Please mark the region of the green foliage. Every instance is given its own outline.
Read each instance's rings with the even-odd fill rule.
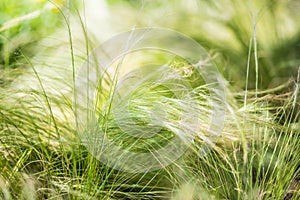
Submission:
[[[127,21],[122,21],[123,27],[153,25],[153,17],[158,13],[176,12],[170,19],[156,21],[156,25],[173,28],[194,38],[208,49],[221,72],[229,81],[224,83],[226,88],[225,119],[224,127],[219,137],[212,137],[208,129],[209,116],[213,111],[213,107],[210,103],[209,86],[205,84],[199,73],[183,59],[164,57],[158,54],[149,55],[174,70],[174,76],[181,76],[184,83],[190,86],[192,90],[183,90],[181,95],[177,95],[168,87],[179,83],[172,78],[165,79],[162,85],[159,75],[133,89],[128,101],[120,101],[119,107],[128,106],[133,121],[127,121],[127,117],[117,119],[115,113],[110,112],[111,96],[115,91],[114,74],[106,73],[99,84],[97,97],[99,101],[95,108],[99,118],[99,124],[110,140],[117,145],[135,152],[150,152],[163,146],[177,134],[179,129],[194,136],[192,144],[181,157],[169,166],[154,171],[134,174],[115,170],[105,165],[94,157],[82,142],[77,131],[74,113],[74,77],[89,53],[99,42],[85,25],[85,16],[78,12],[77,7],[48,7],[52,2],[20,1],[15,0],[0,2],[0,167],[0,199],[184,199],[300,199],[300,134],[299,99],[300,95],[299,46],[300,25],[297,19],[297,1],[224,1],[220,2],[210,1],[108,1],[110,11],[114,13],[110,22],[127,15]],[[149,127],[151,110],[156,106],[164,107],[165,118],[156,117],[168,125],[153,137],[145,139],[137,139],[125,133],[119,126],[120,121],[129,127],[138,124],[145,133]],[[196,121],[194,112],[201,112],[195,127],[189,127],[191,118]],[[141,54],[134,54],[136,64],[142,64],[138,56],[150,56]],[[54,43],[52,37],[61,39]],[[21,72],[17,66],[25,66]],[[142,17],[134,18],[142,13]],[[284,84],[285,79],[291,80]],[[30,15],[39,12],[37,16]]]
[[[215,61],[223,75],[236,87],[240,89],[245,89],[247,71],[249,80],[247,85],[249,89],[255,89],[256,81],[255,56],[259,62],[258,73],[258,85],[260,89],[265,89],[275,87],[286,82],[292,76],[296,77],[300,58],[298,53],[299,49],[299,39],[300,31],[299,13],[300,3],[296,0],[259,0],[245,1],[233,0],[217,1],[193,0],[185,1],[181,0],[167,1],[127,1],[131,4],[125,4],[121,1],[115,0],[112,8],[118,15],[113,17],[120,27],[136,26],[134,27],[155,26],[166,27],[177,30],[190,36],[200,43],[215,56]],[[255,48],[253,42],[257,43],[257,47],[258,56],[254,55]],[[251,68],[247,69],[247,64],[249,58]],[[120,20],[126,16],[127,21]],[[122,6],[116,6],[117,2]],[[124,8],[129,10],[127,13]]]

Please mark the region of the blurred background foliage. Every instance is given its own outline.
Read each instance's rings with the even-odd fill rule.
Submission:
[[[62,23],[60,11],[64,7],[65,1],[61,0],[48,1],[44,0],[11,0],[7,1],[0,1],[0,75],[0,86],[2,86],[13,80],[17,76],[18,76],[27,63],[23,61],[25,56],[28,57],[32,57],[40,50],[40,46],[38,46],[38,42],[45,37],[50,36]]]
[[[204,0],[191,0],[185,1],[181,0],[165,1],[154,0],[152,1],[146,0],[142,1],[136,0],[123,1],[119,0],[108,0],[112,10],[114,21],[120,27],[133,27],[156,26],[171,28],[186,34],[192,37],[206,48],[215,57],[215,61],[223,75],[235,86],[241,89],[245,89],[248,55],[251,47],[251,55],[248,88],[255,88],[255,80],[254,37],[257,42],[259,77],[259,88],[264,89],[277,86],[287,81],[288,79],[297,75],[297,71],[300,64],[300,2],[296,0],[253,0],[249,1],[229,0],[220,1]]]
[[[89,25],[88,29],[94,30],[93,35],[108,35],[100,39],[106,38],[118,32],[146,26],[152,26],[170,28],[181,32],[193,38],[206,48],[212,55],[221,72],[230,83],[239,89],[245,89],[248,57],[250,58],[248,89],[254,89],[256,80],[254,52],[254,42],[257,41],[258,65],[258,85],[260,89],[275,87],[285,82],[290,78],[297,75],[297,71],[300,64],[300,2],[296,0],[249,0],[245,1],[233,0],[216,1],[208,0],[174,0],[170,1],[150,0],[105,0],[76,1],[56,0],[52,1],[40,0],[0,1],[0,68],[15,68],[21,64],[17,61],[20,57],[19,49],[27,56],[33,56],[39,49],[36,43],[44,37],[51,35],[57,28],[66,23],[59,9],[65,9],[64,15],[70,11],[71,5],[75,4],[85,8],[84,16],[94,15],[84,20]],[[2,74],[0,79],[4,79]]]

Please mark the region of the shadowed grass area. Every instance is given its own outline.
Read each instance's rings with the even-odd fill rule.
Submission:
[[[299,30],[300,24],[298,19],[300,13],[296,11],[300,6],[298,1],[294,0],[287,1],[281,0],[244,1],[234,0],[228,0],[220,2],[196,0],[185,1],[177,0],[171,2],[151,1],[124,1],[112,0],[112,9],[119,15],[111,15],[112,18],[121,28],[131,26],[137,27],[152,26],[159,26],[166,27],[177,30],[190,36],[202,44],[208,50],[217,55],[215,61],[223,75],[235,86],[241,89],[245,89],[245,84],[250,89],[255,89],[256,75],[258,75],[258,85],[260,89],[272,88],[284,83],[292,76],[296,76],[299,64]],[[258,72],[256,74],[255,60],[255,56],[259,62]],[[250,58],[250,64],[249,69],[246,68],[248,60]],[[126,16],[127,21],[120,20]],[[250,80],[246,82],[245,76]],[[253,42],[257,43],[256,48]],[[258,54],[254,55],[255,50]]]

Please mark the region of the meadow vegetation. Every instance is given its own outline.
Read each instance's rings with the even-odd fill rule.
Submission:
[[[300,3],[296,0],[253,0],[249,1],[229,0],[220,1],[188,0],[161,1],[121,0],[94,1],[46,0],[0,1],[0,199],[179,199],[300,199],[300,193],[300,38]],[[113,104],[111,98],[116,89],[115,77],[118,71],[104,73],[97,89],[97,104],[95,108],[100,126],[114,144],[138,153],[154,151],[164,146],[180,132],[193,136],[192,142],[181,157],[171,164],[150,172],[131,173],[111,168],[95,157],[84,144],[77,129],[74,101],[76,78],[83,64],[96,47],[117,33],[143,27],[153,26],[174,29],[192,38],[205,48],[220,72],[226,99],[215,99],[224,108],[224,125],[217,137],[209,131],[210,121],[215,105],[211,103],[210,86],[204,82],[196,68],[180,58],[153,52],[134,52],[130,60],[126,60],[127,71],[120,73],[126,77],[126,73],[140,73],[129,67],[149,64],[149,60],[173,70],[172,76],[161,81],[161,76],[150,77],[135,88],[130,97],[129,105],[121,101],[119,106],[127,106],[134,123],[139,125],[142,131],[147,131],[154,105],[164,109],[165,119],[155,115],[165,125],[154,137],[138,139],[126,134],[116,121],[120,120],[127,126],[132,126],[125,115],[112,113],[109,108]],[[163,84],[178,85],[176,76],[180,76],[189,89],[183,88],[179,96]]]

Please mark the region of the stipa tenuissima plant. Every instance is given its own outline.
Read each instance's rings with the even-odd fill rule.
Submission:
[[[194,66],[180,58],[148,53],[134,54],[136,66],[145,65],[143,58],[148,57],[160,63],[150,70],[146,67],[138,67],[128,72],[117,71],[106,71],[97,87],[97,102],[94,108],[98,118],[97,122],[114,144],[131,151],[141,153],[150,152],[163,148],[174,136],[185,140],[187,134],[191,142],[182,156],[171,164],[151,172],[133,173],[118,171],[102,163],[91,154],[83,144],[76,128],[74,112],[74,76],[94,46],[87,29],[83,27],[82,36],[72,31],[77,27],[68,20],[69,34],[65,34],[65,42],[59,35],[66,30],[60,30],[49,39],[42,40],[40,44],[46,48],[32,59],[23,54],[23,61],[30,69],[7,87],[0,89],[0,165],[1,169],[0,184],[0,196],[4,199],[26,198],[31,199],[151,199],[299,199],[299,194],[299,120],[299,77],[282,87],[264,91],[255,90],[235,93],[228,83],[224,81],[226,101],[222,103],[225,112],[224,127],[216,138],[209,130],[214,103],[221,99],[213,99],[209,89],[211,85],[205,83]],[[130,127],[137,127],[140,135],[164,124],[163,128],[155,129],[159,133],[150,138],[136,138],[131,135],[137,133]],[[72,20],[77,21],[81,30],[84,25],[84,16],[76,14]],[[116,80],[116,75],[124,77]],[[56,57],[54,62],[49,55]],[[122,115],[125,107],[127,112]],[[152,112],[158,108],[158,112]]]

